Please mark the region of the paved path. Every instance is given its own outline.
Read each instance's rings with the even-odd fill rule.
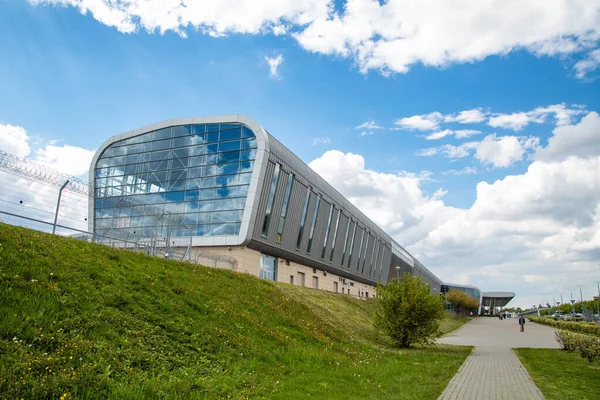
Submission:
[[[469,399],[486,400],[506,399],[517,400],[544,399],[543,395],[534,383],[529,374],[513,352],[512,348],[532,347],[537,348],[560,348],[554,337],[554,329],[529,322],[525,325],[525,332],[520,332],[517,320],[513,319],[480,318],[471,321],[459,329],[442,338],[437,342],[447,344],[476,346],[473,351],[450,382],[438,400],[465,400]]]
[[[472,320],[460,328],[441,338],[438,342],[446,344],[458,345],[481,346],[511,348],[560,348],[554,337],[554,329],[550,327],[533,323],[528,321],[525,325],[525,332],[520,333],[517,319],[506,319],[501,321],[497,318],[485,317]]]

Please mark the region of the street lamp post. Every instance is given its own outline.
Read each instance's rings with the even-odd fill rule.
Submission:
[[[583,302],[582,291],[582,287],[586,285],[577,285],[575,286],[579,287],[580,291],[580,301]]]
[[[595,281],[595,283],[597,283],[598,294],[597,305],[597,311],[599,315],[599,322],[600,320],[600,281]]]
[[[570,301],[572,305],[572,314],[576,314],[575,313],[574,305],[575,301],[574,299],[570,299]]]
[[[561,304],[564,304],[563,297],[564,290],[560,292],[561,300]]]
[[[399,278],[399,275],[401,268],[400,266],[395,266],[396,274],[397,278]]]

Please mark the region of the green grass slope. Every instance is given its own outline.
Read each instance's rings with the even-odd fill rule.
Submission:
[[[252,276],[159,259],[11,226],[0,224],[0,392],[0,398],[104,398],[127,399],[178,398],[244,398],[303,399],[307,397],[329,399],[377,398],[436,399],[467,355],[469,348],[412,349],[400,352],[387,349],[386,339],[373,333],[371,317],[377,303],[257,279]]]

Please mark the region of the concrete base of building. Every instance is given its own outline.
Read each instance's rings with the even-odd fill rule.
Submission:
[[[376,296],[376,290],[374,286],[351,280],[322,270],[281,258],[276,258],[276,268],[273,280],[280,282],[321,290],[348,295],[361,298],[370,298]],[[185,258],[206,266],[227,269],[242,273],[248,273],[255,276],[260,277],[262,253],[244,246],[218,246],[214,247],[193,247],[188,257]]]

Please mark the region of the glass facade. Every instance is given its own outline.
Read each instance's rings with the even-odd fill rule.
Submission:
[[[444,294],[448,293],[451,290],[458,290],[464,292],[478,301],[481,301],[481,292],[477,289],[472,287],[460,286],[447,285],[443,284],[442,286],[441,284],[441,292]]]
[[[197,124],[170,127],[136,136],[116,142],[107,147],[97,161],[95,171],[95,231],[100,234],[108,232],[113,236],[136,238],[230,235],[239,234],[241,222],[257,150],[256,138],[253,132],[242,124]]]

